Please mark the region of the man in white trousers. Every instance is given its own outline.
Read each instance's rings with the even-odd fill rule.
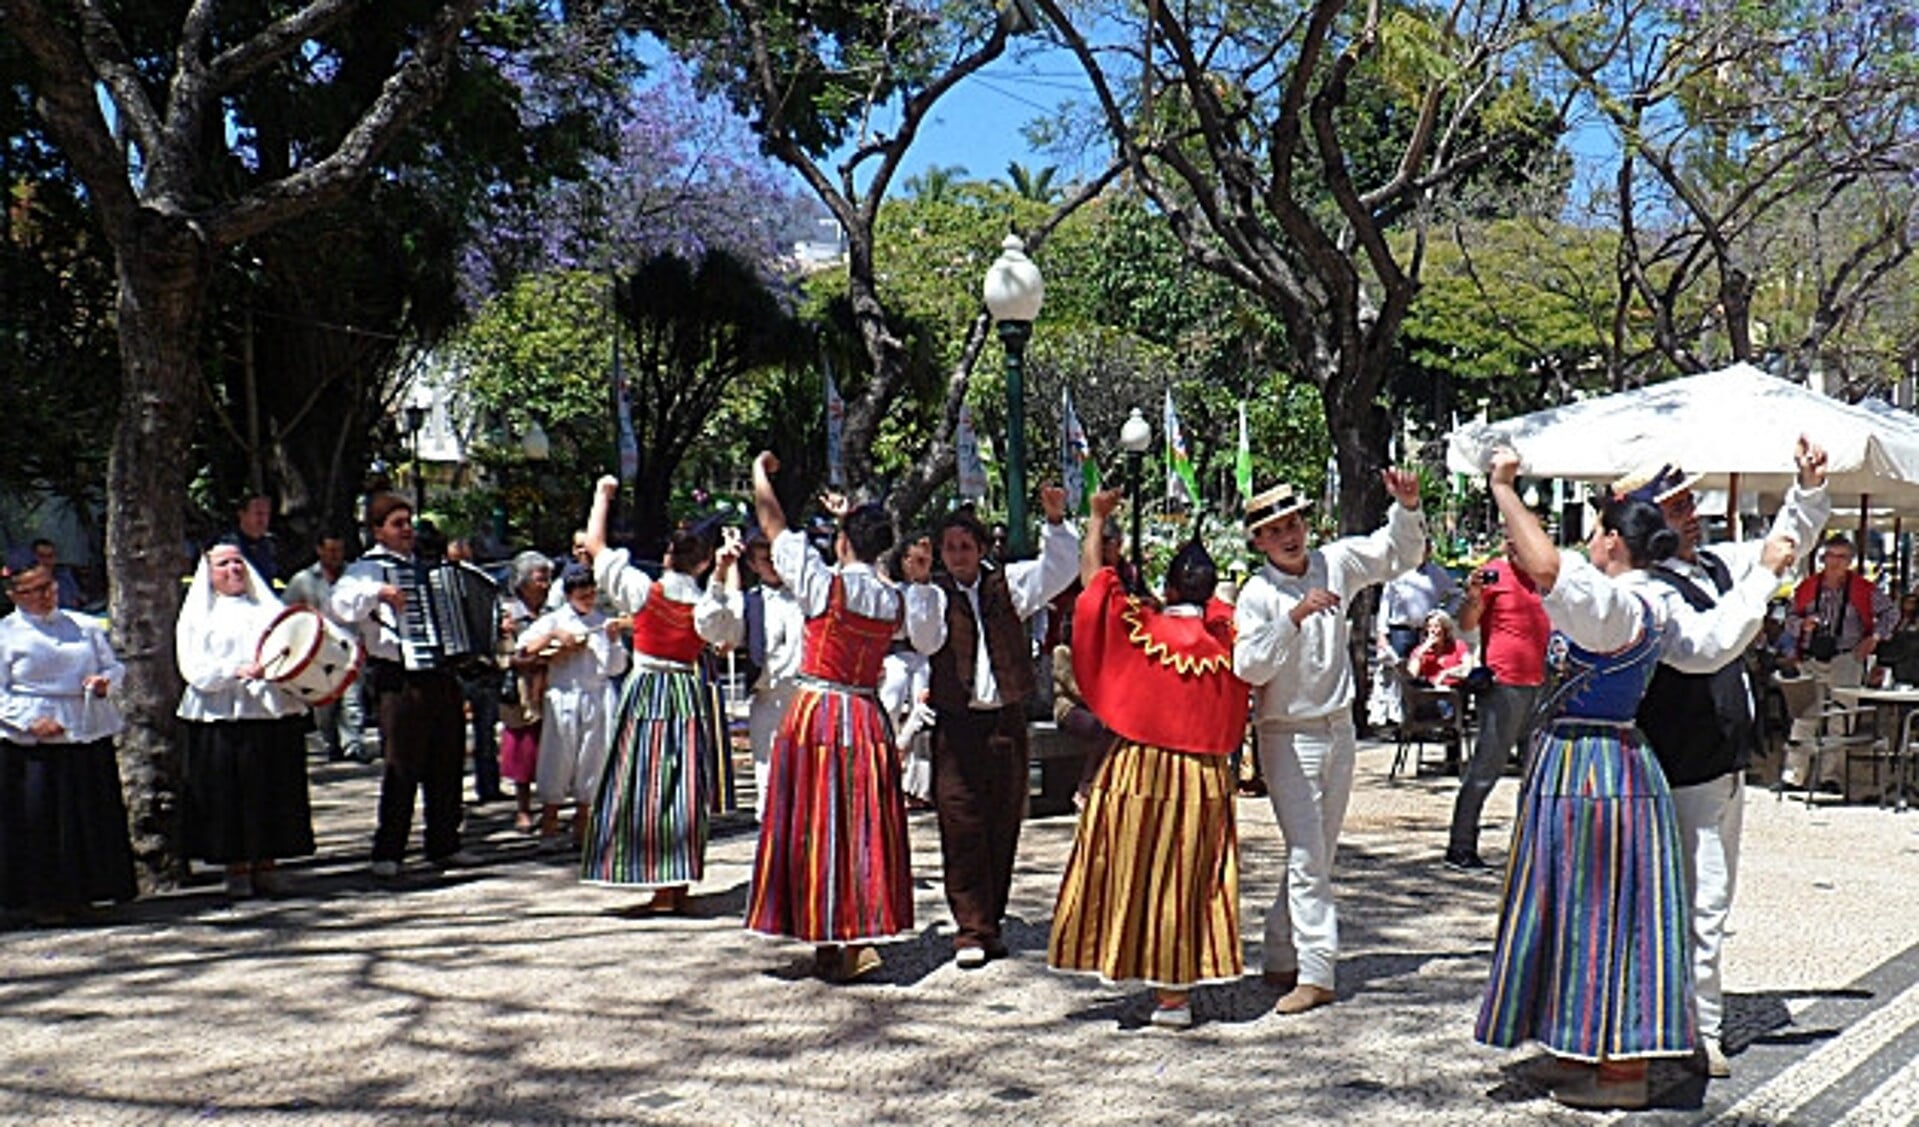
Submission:
[[[1280,1014],[1297,1014],[1334,1001],[1338,930],[1331,878],[1336,845],[1351,792],[1356,742],[1351,710],[1354,691],[1347,607],[1354,596],[1419,564],[1427,538],[1415,475],[1390,469],[1381,476],[1395,501],[1385,526],[1369,536],[1346,537],[1310,551],[1304,512],[1309,503],[1283,484],[1250,498],[1244,518],[1249,541],[1268,560],[1244,585],[1235,608],[1234,673],[1253,685],[1260,760],[1287,853],[1287,869],[1265,923],[1263,968],[1268,981],[1285,991],[1275,1007]]]
[[[1722,1040],[1721,954],[1736,881],[1743,813],[1745,772],[1758,741],[1753,692],[1742,656],[1710,674],[1688,674],[1663,664],[1659,666],[1636,717],[1669,782],[1684,852],[1692,905],[1692,959],[1700,1050],[1695,1063],[1712,1078],[1731,1075]],[[1668,591],[1668,600],[1704,612],[1759,567],[1764,539],[1703,547],[1690,476],[1670,463],[1642,469],[1612,484],[1614,496],[1636,496],[1659,505],[1680,540],[1679,552],[1648,570]],[[1795,454],[1798,475],[1773,522],[1771,535],[1793,538],[1801,564],[1830,515],[1825,452],[1801,436]]]

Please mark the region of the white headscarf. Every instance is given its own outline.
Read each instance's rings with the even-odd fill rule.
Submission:
[[[176,658],[183,672],[205,664],[210,652],[227,652],[238,642],[248,653],[285,607],[271,588],[242,553],[247,580],[243,594],[224,597],[212,586],[210,552],[229,545],[216,545],[200,557],[176,624]],[[289,715],[299,712],[302,706],[265,682],[242,682],[211,691],[196,690],[190,674],[179,714],[189,719],[235,719]],[[226,636],[238,632],[238,639]],[[219,670],[230,675],[231,668]]]

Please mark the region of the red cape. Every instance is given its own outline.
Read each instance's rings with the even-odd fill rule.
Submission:
[[[1242,745],[1248,712],[1249,686],[1232,673],[1232,608],[1214,598],[1201,616],[1169,615],[1126,593],[1113,567],[1103,568],[1076,600],[1072,646],[1074,672],[1089,708],[1114,734],[1134,742],[1179,751],[1226,755]]]

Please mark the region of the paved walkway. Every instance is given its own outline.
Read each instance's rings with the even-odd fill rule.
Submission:
[[[739,929],[753,840],[750,826],[729,818],[716,835],[691,918],[638,920],[618,914],[636,898],[577,886],[568,859],[536,853],[501,805],[469,809],[469,841],[486,865],[446,875],[415,867],[386,887],[363,875],[377,780],[367,767],[315,764],[313,791],[321,855],[294,867],[292,898],[224,906],[210,872],[195,889],[111,911],[94,927],[0,933],[0,1118],[10,1122],[411,1123],[415,1122],[902,1123],[1578,1123],[1602,1118],[1556,1108],[1514,1068],[1531,1053],[1495,1053],[1470,1041],[1497,909],[1497,880],[1439,867],[1453,787],[1451,779],[1385,780],[1391,752],[1367,746],[1337,872],[1345,932],[1337,1006],[1283,1019],[1256,973],[1260,915],[1279,867],[1278,837],[1264,801],[1240,803],[1248,979],[1196,995],[1197,1028],[1177,1034],[1144,1027],[1146,995],[1046,970],[1043,946],[1072,819],[1029,822],[1012,902],[1014,958],[971,973],[952,968],[931,817],[913,816],[920,936],[888,949],[883,972],[855,986],[830,986],[808,978],[809,950],[750,937]],[[1745,861],[1727,964],[1733,1079],[1710,1086],[1661,1064],[1658,1124],[1912,1124],[1919,1116],[1919,817],[1862,807],[1806,809],[1756,788],[1749,793]],[[1500,861],[1515,788],[1503,783],[1490,808],[1485,853]]]

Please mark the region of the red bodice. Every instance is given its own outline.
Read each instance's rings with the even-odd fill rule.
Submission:
[[[866,617],[850,611],[846,606],[842,581],[836,573],[831,582],[828,604],[824,613],[806,621],[800,671],[801,676],[867,689],[877,688],[881,678],[882,664],[898,625],[895,620]]]
[[[691,664],[697,661],[705,644],[694,627],[694,608],[692,604],[677,602],[668,598],[656,586],[634,617],[633,647],[637,654],[662,660]]]
[[[1178,751],[1224,755],[1238,748],[1244,738],[1250,687],[1232,672],[1234,632],[1231,607],[1212,599],[1202,616],[1170,616],[1127,594],[1114,568],[1102,568],[1076,601],[1072,646],[1073,669],[1087,706],[1115,734],[1138,743]]]

